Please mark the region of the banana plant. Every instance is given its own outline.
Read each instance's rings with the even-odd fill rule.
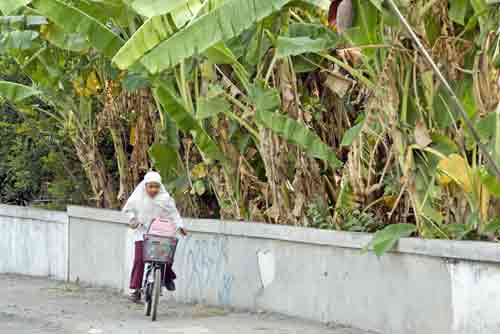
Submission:
[[[496,238],[495,217],[500,213],[496,197],[499,192],[475,140],[451,99],[383,0],[302,0],[185,0],[163,1],[128,0],[110,2],[46,0],[4,0],[0,5],[3,15],[42,16],[38,26],[3,18],[9,27],[1,32],[0,47],[9,49],[21,68],[47,100],[46,86],[56,87],[50,98],[71,90],[72,111],[89,104],[79,102],[91,99],[93,108],[108,105],[104,97],[109,81],[113,82],[111,96],[135,99],[138,91],[147,97],[155,129],[154,139],[137,141],[153,144],[149,151],[159,169],[180,187],[180,194],[191,201],[196,215],[206,199],[215,197],[222,217],[304,225],[320,220],[322,227],[372,232],[389,225],[371,246],[379,255],[390,249],[400,236],[414,235],[436,238]],[[499,3],[466,0],[425,3],[421,1],[398,1],[398,5],[442,69],[490,152],[498,158],[498,76],[499,42],[498,33]],[[78,57],[90,60],[92,70],[82,61],[71,84],[57,79],[76,66]],[[101,87],[94,92],[86,86],[92,71]],[[55,52],[67,52],[70,56],[56,64]],[[11,98],[23,100],[25,93],[9,93]],[[137,132],[113,137],[118,143],[121,137],[137,137]],[[468,176],[456,170],[461,165]]]
[[[5,81],[0,81],[0,97],[8,101],[15,103],[21,102],[26,99],[41,94],[41,92],[31,87],[16,83]]]

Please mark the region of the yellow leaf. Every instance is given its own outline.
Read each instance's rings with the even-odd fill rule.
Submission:
[[[382,199],[385,205],[389,208],[393,208],[396,202],[396,198],[397,199],[395,196],[387,195],[388,196],[383,196]]]
[[[215,77],[215,73],[213,69],[213,65],[207,62],[206,62],[201,65],[201,75],[203,79],[208,80],[213,80]]]
[[[136,140],[136,131],[135,127],[132,127],[130,130],[130,136],[129,134],[130,140],[130,144],[131,146],[135,146]]]
[[[47,24],[42,24],[40,28],[40,35],[43,39],[47,39],[48,36],[50,32],[49,25]]]
[[[451,154],[451,155],[441,160],[438,165],[438,169],[440,173],[438,176],[438,180],[441,184],[446,185],[453,181],[459,185],[465,192],[470,193],[472,190],[472,171],[466,160],[461,156],[457,154]]]
[[[74,89],[77,96],[81,96],[83,92],[82,89],[80,82],[78,80],[74,80],[73,82],[72,80],[72,84]]]
[[[204,163],[200,163],[193,167],[192,171],[191,169],[191,174],[194,179],[198,179],[206,177],[208,172],[207,171],[206,165]]]
[[[444,186],[448,185],[452,180],[451,178],[443,173],[439,172],[436,177],[437,182],[441,185]]]
[[[84,88],[83,91],[82,96],[87,97],[89,97],[93,95],[93,92],[87,88]]]
[[[95,72],[91,72],[87,78],[86,84],[86,88],[93,94],[97,93],[101,88],[99,81]]]
[[[485,185],[479,185],[479,194],[480,210],[482,221],[484,222],[488,221],[488,211],[489,211],[491,195]]]

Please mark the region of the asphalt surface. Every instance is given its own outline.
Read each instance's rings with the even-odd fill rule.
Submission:
[[[335,326],[326,326],[274,314],[263,313],[255,314],[235,312],[199,305],[187,305],[177,304],[170,300],[167,295],[160,301],[158,320],[154,323],[144,316],[142,307],[131,303],[122,295],[107,289],[85,288],[72,284],[24,276],[0,275],[3,293],[0,299],[0,333],[11,334],[123,334],[241,334],[257,333],[262,334],[289,334],[293,333],[310,334],[367,334],[366,332]]]

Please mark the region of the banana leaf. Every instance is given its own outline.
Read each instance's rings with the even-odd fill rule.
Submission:
[[[149,19],[139,28],[125,44],[116,54],[112,60],[115,65],[121,69],[125,69],[131,66],[145,54],[171,35],[172,31],[167,20],[167,16],[157,16]]]
[[[102,52],[106,57],[111,58],[115,55],[125,42],[120,37],[99,21],[76,8],[66,4],[59,0],[34,0],[33,4],[37,12],[44,15],[61,28],[68,34],[78,33],[84,35],[94,48]]]
[[[358,45],[378,44],[380,37],[378,36],[379,28],[378,24],[379,12],[376,6],[371,2],[360,0],[353,0],[355,17],[354,18],[353,27],[346,32],[346,38],[351,41],[351,44]],[[373,50],[365,50],[364,52],[368,54],[373,54]]]
[[[225,113],[230,112],[230,105],[228,101],[222,97],[213,97],[211,98],[200,98],[198,101],[198,106],[196,116],[196,118],[200,120],[210,118],[215,116],[221,113]]]
[[[324,26],[319,24],[314,24],[296,23],[290,25],[287,34],[284,36],[279,36],[277,40],[277,56],[281,58],[298,55],[306,53],[319,52],[328,49],[334,48],[338,43],[340,39],[338,35],[331,30]]]
[[[328,145],[323,142],[321,138],[307,128],[302,124],[286,116],[274,112],[259,110],[256,113],[256,122],[262,126],[271,130],[279,135],[289,142],[295,144],[303,149],[305,153],[315,158],[321,159],[329,164],[334,169],[339,168],[342,164]]]
[[[171,27],[168,19],[168,15],[162,15],[156,14],[159,16],[153,16],[146,21],[132,36],[113,58],[113,62],[121,69],[125,69],[131,66],[148,52],[172,35],[174,27]],[[170,14],[176,27],[183,25],[197,15],[202,8],[203,4],[200,0],[188,0],[186,4],[175,9]]]
[[[338,39],[338,34],[336,33],[326,26],[321,24],[305,23],[293,23],[288,26],[287,36],[292,37],[309,37],[313,39],[323,38],[335,41]]]
[[[78,0],[80,1],[72,1],[73,6],[106,26],[110,22],[111,17],[114,25],[124,27],[129,24],[135,15],[134,11],[130,10],[122,1],[111,0],[99,1]]]
[[[5,32],[0,34],[0,50],[27,50],[35,48],[41,45],[37,41],[39,34],[38,32],[29,30],[24,31],[13,31]]]
[[[142,72],[143,73],[139,72],[138,73],[134,72],[128,72],[125,76],[122,81],[122,86],[129,92],[134,92],[139,89],[147,87],[149,87],[150,83],[151,83],[148,77],[144,75],[146,73]]]
[[[149,150],[149,154],[156,169],[159,170],[162,177],[165,181],[170,180],[174,177],[178,176],[179,172],[183,169],[181,161],[177,150],[165,144],[155,143],[157,144],[153,144]]]
[[[297,37],[293,38],[280,36],[277,40],[277,56],[280,58],[284,58],[290,56],[295,56],[306,53],[316,52],[320,52],[327,49],[333,48],[337,43],[322,38],[318,39],[314,39],[307,37]]]
[[[7,15],[28,4],[32,1],[30,0],[1,0],[0,3],[0,11],[5,15]]]
[[[259,21],[282,8],[292,0],[229,0],[219,7],[193,21],[191,25],[180,31],[159,45],[148,54],[141,59],[144,66],[152,73],[157,73],[176,65],[183,60],[193,56],[204,52],[221,41],[225,41],[238,35],[253,24]]]
[[[17,103],[27,98],[40,94],[41,92],[31,87],[15,83],[4,81],[0,81],[0,97],[12,102],[13,103]]]
[[[465,20],[467,12],[469,8],[470,3],[469,0],[454,0],[450,1],[450,7],[449,12],[448,14],[451,20],[462,25],[462,26],[465,25]]]
[[[416,231],[416,226],[412,224],[401,223],[403,224],[393,224],[388,226],[382,230],[376,232],[371,242],[363,249],[365,252],[371,248],[377,256],[381,256],[394,247],[400,238],[408,237],[409,236]]]
[[[346,147],[347,147],[351,146],[355,139],[357,139],[360,134],[363,127],[363,122],[361,122],[348,129],[345,133],[343,137],[341,142],[341,146]]]
[[[273,111],[279,108],[281,104],[281,100],[280,95],[278,90],[274,88],[266,88],[264,83],[259,81],[250,86],[248,96],[249,102],[253,104],[257,110],[269,111]]]
[[[76,52],[82,52],[86,51],[91,47],[85,36],[78,33],[67,33],[61,28],[54,24],[48,26],[45,32],[42,37],[50,43],[55,46],[61,49]]]
[[[166,14],[171,12],[180,6],[187,5],[188,0],[171,0],[167,1],[163,0],[136,0],[131,3],[132,8],[139,14],[150,18],[155,16],[162,15]],[[197,2],[201,2],[200,0],[196,0]]]
[[[15,26],[15,25],[22,26],[38,26],[43,25],[48,23],[48,22],[45,17],[36,15],[20,15],[18,16],[0,16],[0,24],[4,25]]]
[[[220,161],[224,162],[225,158],[223,154],[220,150],[217,144],[208,134],[194,117],[182,104],[172,92],[170,89],[164,86],[160,86],[155,88],[154,92],[163,108],[163,112],[168,113],[170,117],[174,120],[180,130],[188,134],[192,135],[195,144],[206,161]]]
[[[328,11],[331,3],[331,0],[302,0],[302,2],[310,4],[318,7],[324,10]]]

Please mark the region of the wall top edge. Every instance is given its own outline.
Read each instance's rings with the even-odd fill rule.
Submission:
[[[372,234],[364,233],[333,231],[299,227],[248,222],[222,221],[211,219],[200,219],[184,218],[185,222],[191,231],[200,233],[248,238],[264,239],[305,244],[355,249],[360,250],[368,244],[373,236]],[[392,252],[404,254],[412,254],[450,259],[458,259],[485,262],[500,263],[500,244],[491,242],[471,241],[459,241],[412,238],[402,238]],[[71,223],[71,218],[107,223],[127,225],[127,217],[122,212],[115,210],[99,209],[76,206],[68,206],[67,213],[30,208],[5,205],[0,205],[0,217],[5,216],[41,220],[66,222],[68,216]]]
[[[30,207],[16,206],[12,205],[0,204],[0,217],[6,217],[26,219],[43,221],[48,222],[61,223],[65,224],[68,220],[68,214],[63,211],[58,211],[48,210]]]

